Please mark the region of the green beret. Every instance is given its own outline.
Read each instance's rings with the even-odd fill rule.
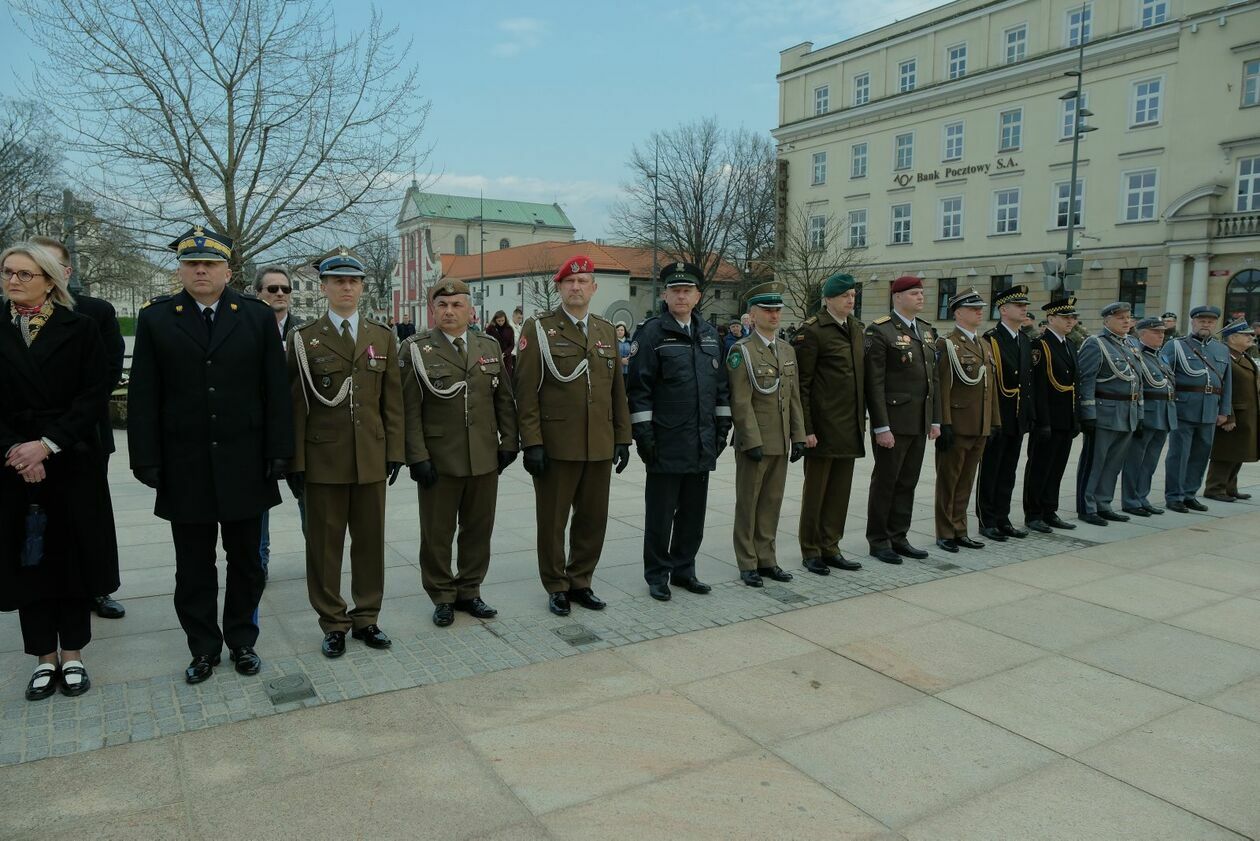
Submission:
[[[851,275],[843,273],[838,273],[832,275],[823,282],[822,289],[822,298],[829,298],[837,296],[856,288],[857,282]]]

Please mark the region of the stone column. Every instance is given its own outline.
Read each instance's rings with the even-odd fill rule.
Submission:
[[[1182,308],[1184,297],[1184,267],[1185,257],[1181,255],[1168,255],[1167,278],[1164,305],[1165,311],[1173,312],[1178,317],[1178,324],[1182,323]]]
[[[1196,254],[1194,258],[1190,299],[1190,309],[1207,304],[1208,285],[1210,254]]]

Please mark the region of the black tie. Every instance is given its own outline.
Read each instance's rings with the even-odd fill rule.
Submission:
[[[214,310],[210,308],[205,308],[203,311],[203,315],[208,335],[212,335],[214,319]]]
[[[581,334],[585,336],[586,331],[585,328],[585,321],[577,321],[576,324],[577,328]]]
[[[453,340],[454,346],[458,353],[461,360],[466,364],[467,358],[466,356],[464,339],[462,337],[458,337]]]

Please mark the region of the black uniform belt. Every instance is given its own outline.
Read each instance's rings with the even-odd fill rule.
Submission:
[[[1149,400],[1155,400],[1166,399],[1171,401],[1175,399],[1175,393],[1171,391],[1152,391],[1148,390],[1143,392],[1144,399]]]
[[[1135,401],[1139,399],[1138,395],[1131,393],[1123,393],[1102,392],[1100,391],[1095,394],[1096,399],[1110,400],[1114,401],[1129,402]]]
[[[1198,393],[1209,394],[1220,393],[1221,389],[1211,385],[1199,386],[1184,386],[1178,385],[1176,391],[1188,393]]]

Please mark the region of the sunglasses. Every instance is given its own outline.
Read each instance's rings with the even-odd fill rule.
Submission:
[[[292,289],[288,286],[273,285],[269,285],[263,288],[270,294],[291,294]]]

